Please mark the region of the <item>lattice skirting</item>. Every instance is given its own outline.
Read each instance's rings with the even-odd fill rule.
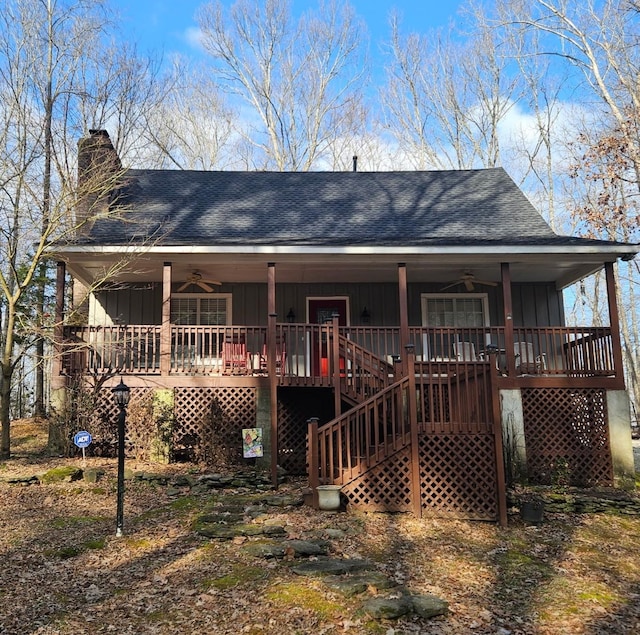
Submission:
[[[429,434],[420,436],[419,443],[421,495],[423,515],[489,520],[498,520],[498,503],[495,444],[494,437],[488,434]]]
[[[372,468],[350,483],[342,488],[342,492],[346,497],[349,503],[349,508],[367,511],[394,512],[404,512],[412,510],[411,482],[411,457],[410,448],[408,447],[389,457],[382,463]]]
[[[419,440],[420,480],[420,500],[423,514],[436,517],[498,520],[498,499],[495,460],[494,438],[490,435],[460,434],[445,435],[422,435]],[[371,511],[403,512],[412,510],[411,451],[408,446],[371,469],[346,486],[342,490],[349,502],[350,508]]]
[[[201,387],[195,388],[182,387],[173,390],[173,429],[171,441],[175,458],[202,461],[210,464],[223,463],[247,464],[242,456],[241,429],[256,426],[257,417],[256,388]],[[310,417],[318,417],[321,424],[333,418],[333,397],[330,389],[285,389],[278,392],[278,462],[290,475],[307,475],[307,422]],[[149,449],[155,434],[155,425],[152,409],[154,390],[150,388],[133,388],[127,414],[126,453],[130,457],[148,458]],[[80,426],[92,432],[94,439],[91,451],[98,454],[114,456],[116,451],[118,409],[110,389],[104,389],[84,408],[89,414]]]
[[[318,417],[321,424],[326,422],[333,418],[333,397],[330,389],[322,389],[280,388],[278,394],[278,445],[279,451],[278,464],[292,475],[304,475],[308,474],[307,465],[307,421],[312,417]]]
[[[242,429],[255,427],[257,415],[256,392],[255,388],[179,388],[175,390],[174,412],[175,424],[173,441],[176,447],[193,448],[195,458],[210,464],[218,462],[242,463]]]
[[[578,486],[613,485],[613,472],[608,430],[606,399],[606,390],[599,389],[535,388],[522,390],[522,398],[528,477],[530,483],[542,485],[563,484]]]
[[[246,464],[242,456],[242,429],[256,426],[257,412],[255,388],[213,388],[178,388],[173,391],[173,428],[169,442],[175,451],[184,453],[183,458],[202,461],[212,464],[216,462]],[[127,412],[126,454],[147,459],[152,440],[157,433],[157,425],[153,413],[153,388],[133,388]],[[103,389],[92,399],[91,414],[85,424],[96,440],[90,449],[94,454],[114,455],[117,438],[117,422],[118,410],[110,389]]]

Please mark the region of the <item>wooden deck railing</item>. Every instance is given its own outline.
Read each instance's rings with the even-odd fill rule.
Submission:
[[[493,432],[492,385],[491,376],[496,371],[491,359],[479,361],[424,362],[416,363],[416,385],[419,396],[417,404],[417,418],[420,432],[432,434],[452,434],[463,433],[467,434],[488,433]]]
[[[407,409],[409,380],[405,377],[389,386],[366,401],[350,410],[344,415],[320,427],[313,423],[310,424],[308,448],[309,448],[310,486],[315,487],[319,484],[344,484],[364,472],[395,452],[406,446],[410,441],[410,422]]]
[[[263,375],[267,373],[266,354],[267,328],[262,326],[171,326],[169,336],[163,341],[161,325],[128,325],[103,327],[67,326],[64,330],[64,358],[61,367],[64,373],[83,373],[162,374],[162,359],[170,359],[164,372],[176,375]],[[513,329],[513,340],[509,346],[505,327],[449,328],[410,327],[408,340],[415,346],[416,363],[448,363],[458,361],[485,361],[489,359],[502,376],[538,375],[543,376],[594,377],[620,376],[621,369],[616,368],[611,329],[607,327],[537,327]],[[397,378],[398,374],[394,361],[402,358],[399,327],[340,327],[331,324],[276,324],[277,371],[281,385],[300,386],[334,386],[335,368],[339,372],[342,390],[360,400]],[[232,363],[227,352],[226,343],[236,343]]]

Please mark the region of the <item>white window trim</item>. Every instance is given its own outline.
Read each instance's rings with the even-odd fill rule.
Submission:
[[[172,299],[209,299],[213,297],[226,299],[226,326],[232,325],[232,293],[217,293],[213,295],[209,293],[172,293]],[[197,316],[198,320],[196,325],[200,325],[200,303],[198,303],[198,312]]]
[[[490,327],[490,322],[488,296],[488,293],[476,293],[469,292],[465,293],[421,293],[421,300],[422,325],[426,327],[431,326],[427,322],[427,310],[426,301],[436,299],[452,299],[478,298],[482,300],[484,324],[485,327]]]
[[[469,298],[480,299],[482,302],[482,306],[484,323],[484,327],[489,327],[490,323],[488,293],[481,293],[466,292],[462,293],[421,293],[421,315],[422,326],[426,328],[432,326],[427,323],[427,318],[428,314],[427,307],[427,300],[440,299],[462,299]],[[423,338],[422,347],[424,352],[423,356],[425,360],[430,358],[429,347],[429,336],[424,333]],[[485,343],[490,345],[491,341],[490,334],[487,334]],[[466,328],[464,327],[454,327],[453,328]]]

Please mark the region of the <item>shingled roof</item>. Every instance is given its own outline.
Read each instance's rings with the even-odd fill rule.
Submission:
[[[163,245],[318,245],[331,246],[360,245],[364,246],[429,245],[568,245],[582,240],[557,236],[503,169],[495,168],[476,170],[394,172],[212,172],[165,170],[127,170],[116,200],[122,206],[125,222],[112,218],[100,219],[80,242],[86,244],[118,245],[155,235]]]

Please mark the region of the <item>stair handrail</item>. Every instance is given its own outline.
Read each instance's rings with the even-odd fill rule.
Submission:
[[[364,401],[386,387],[395,382],[397,378],[395,374],[396,369],[393,364],[386,361],[368,349],[350,339],[342,334],[338,334],[338,341],[339,355],[346,359],[345,367],[349,371],[342,373],[341,392],[353,397],[359,402]]]
[[[344,484],[378,464],[387,457],[405,447],[409,444],[411,434],[406,395],[409,385],[409,377],[403,377],[338,417],[320,426],[310,420],[309,434],[308,463],[310,467],[309,484],[313,488],[321,484]]]

